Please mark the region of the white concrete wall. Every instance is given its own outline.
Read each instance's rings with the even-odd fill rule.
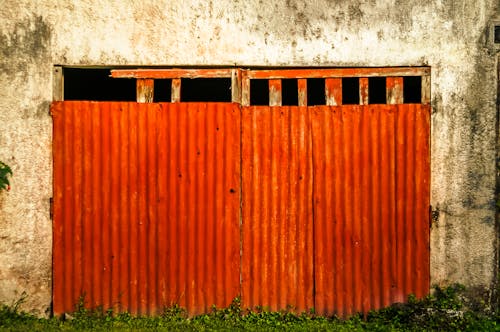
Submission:
[[[25,309],[41,314],[48,310],[51,300],[51,221],[49,217],[49,199],[52,194],[51,141],[51,119],[48,113],[52,94],[52,65],[166,65],[315,66],[393,66],[428,65],[432,67],[432,204],[439,216],[431,230],[431,277],[433,283],[444,284],[458,282],[468,285],[487,301],[496,278],[497,265],[495,219],[496,93],[496,52],[488,40],[489,21],[500,15],[497,0],[470,1],[465,0],[402,1],[398,0],[315,0],[311,1],[245,0],[145,0],[141,1],[123,0],[0,0],[0,153],[0,159],[13,167],[12,192],[0,194],[0,302],[11,303],[26,293]]]

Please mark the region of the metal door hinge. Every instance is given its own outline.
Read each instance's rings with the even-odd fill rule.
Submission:
[[[430,215],[429,221],[430,225],[429,226],[431,229],[433,225],[437,225],[439,218],[439,213],[440,215],[439,209],[433,210],[433,207],[431,206],[429,206],[429,217]]]
[[[50,197],[49,200],[49,211],[50,219],[53,220],[54,211],[53,202],[53,197]]]

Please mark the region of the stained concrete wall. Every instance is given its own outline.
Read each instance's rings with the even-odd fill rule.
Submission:
[[[51,149],[51,119],[48,112],[52,96],[52,69],[55,64],[76,66],[97,65],[165,65],[320,66],[394,66],[427,65],[432,66],[432,203],[435,219],[431,232],[431,282],[443,285],[457,281],[469,286],[488,302],[495,284],[497,265],[497,249],[495,225],[496,87],[496,52],[489,40],[489,22],[500,15],[497,1],[444,0],[420,1],[382,0],[351,1],[331,0],[302,1],[254,0],[113,1],[104,0],[0,0],[0,159],[13,167],[12,192],[0,194],[0,302],[12,303],[27,294],[23,308],[41,315],[50,311],[51,293],[51,223],[48,206],[52,188]]]

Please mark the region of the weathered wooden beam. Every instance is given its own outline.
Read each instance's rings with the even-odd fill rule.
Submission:
[[[176,78],[171,80],[171,102],[180,102],[181,100],[181,80],[180,78]]]
[[[241,83],[242,81],[241,70],[237,69],[233,69],[231,73],[231,98],[232,102],[237,103],[241,103]]]
[[[64,81],[63,70],[62,66],[54,66],[53,71],[53,101],[60,101],[64,100]]]
[[[111,70],[111,78],[139,78],[164,79],[187,78],[231,78],[233,69],[229,68],[225,68],[221,69],[119,69]]]
[[[268,80],[269,88],[269,106],[281,106],[282,104],[282,87],[281,80],[279,79]]]
[[[363,77],[359,78],[359,101],[360,105],[367,105],[369,102],[369,81],[367,77]]]
[[[387,77],[386,80],[386,100],[387,104],[399,104],[403,103],[403,77]]]
[[[262,70],[248,71],[248,77],[251,79],[261,79],[312,78],[359,77],[378,77],[401,76],[421,76],[430,75],[430,67],[374,67],[368,68],[351,68],[299,69],[288,69]]]
[[[424,104],[429,104],[431,99],[431,79],[430,75],[426,75],[421,77],[421,103]]]
[[[307,106],[307,79],[299,79],[297,80],[298,92],[298,106]]]
[[[268,79],[291,78],[318,78],[341,77],[368,77],[405,76],[423,76],[430,75],[430,67],[366,67],[362,68],[328,68],[306,69],[285,69],[248,71],[248,77],[251,79]],[[218,78],[231,77],[234,68],[221,68],[219,69],[117,69],[111,70],[111,77],[116,78],[146,78],[161,79],[184,78]]]
[[[326,79],[325,80],[325,99],[326,105],[333,106],[337,106],[342,104],[342,79],[340,78],[328,78]]]
[[[247,75],[247,71],[242,71],[241,88],[241,105],[244,106],[249,106],[250,104],[250,80]]]
[[[153,102],[154,90],[154,80],[152,79],[137,79],[136,84],[136,99],[138,103],[151,103]]]

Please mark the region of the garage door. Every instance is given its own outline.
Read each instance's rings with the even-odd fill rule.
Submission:
[[[72,311],[81,299],[89,307],[101,307],[138,314],[156,314],[167,306],[178,304],[194,315],[229,305],[234,298],[241,297],[243,307],[302,311],[314,308],[319,314],[344,316],[404,301],[410,292],[420,297],[429,292],[429,156],[430,108],[428,100],[429,68],[362,68],[355,69],[281,70],[119,70],[112,73],[114,77],[132,77],[137,79],[139,103],[74,101],[53,102],[54,127],[54,314]],[[208,77],[231,77],[231,102],[186,102],[180,99],[181,78]],[[167,103],[154,103],[151,99],[155,79],[171,79],[172,100]]]

